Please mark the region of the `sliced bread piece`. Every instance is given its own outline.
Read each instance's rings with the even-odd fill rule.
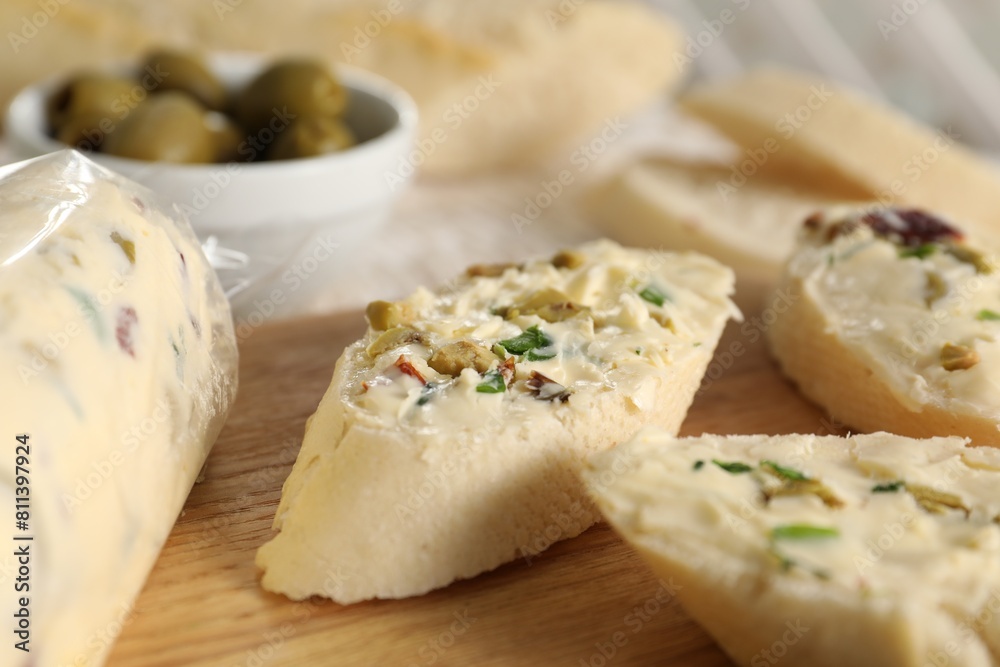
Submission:
[[[756,151],[764,159],[762,170],[803,177],[852,199],[877,199],[884,205],[911,205],[937,210],[975,226],[976,233],[994,244],[1000,239],[1000,170],[959,143],[958,136],[922,126],[902,113],[882,105],[854,91],[814,76],[777,69],[761,69],[734,80],[700,86],[682,97],[679,102],[682,109],[715,126],[747,150]]]
[[[799,185],[766,177],[750,178],[744,176],[739,167],[706,162],[685,162],[659,158],[636,161],[587,195],[586,210],[605,232],[624,243],[639,246],[703,252],[732,267],[738,275],[741,288],[744,281],[774,283],[791,252],[802,220],[818,210],[845,203],[842,199],[817,187]]]
[[[682,440],[651,428],[624,445],[594,457],[584,475],[597,504],[610,523],[671,586],[683,606],[739,665],[809,665],[813,667],[856,665],[997,667],[1000,659],[1000,450],[967,448],[961,438],[915,440],[883,433],[843,438],[832,436],[706,436]]]
[[[733,288],[733,272],[705,256],[627,250],[606,240],[518,266],[477,266],[436,293],[421,289],[401,302],[374,302],[368,309],[370,328],[363,338],[347,348],[337,364],[331,384],[316,413],[308,420],[302,449],[284,488],[273,526],[280,532],[257,553],[265,588],[298,599],[321,594],[342,603],[417,595],[488,570],[519,557],[531,557],[557,540],[574,537],[598,518],[579,481],[578,472],[585,456],[614,446],[648,423],[675,433],[681,424],[727,320],[738,314],[728,297]]]
[[[864,431],[884,430],[915,437],[961,435],[980,445],[1000,445],[1000,381],[1000,278],[991,255],[952,225],[923,211],[908,209],[875,209],[817,215],[807,220],[797,249],[778,287],[793,303],[766,331],[770,346],[783,372],[798,384],[803,393],[845,424]]]

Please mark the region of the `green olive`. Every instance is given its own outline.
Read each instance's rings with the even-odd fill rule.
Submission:
[[[78,114],[64,120],[55,132],[54,137],[57,141],[85,152],[100,150],[104,139],[109,133],[114,131],[116,124],[116,120],[100,114],[89,113],[85,114]]]
[[[85,115],[100,116],[116,120],[126,113],[137,102],[136,93],[137,83],[127,78],[94,73],[89,73],[73,77],[57,89],[47,100],[46,111],[50,131],[55,135],[63,124],[73,117]]]
[[[139,79],[153,91],[159,92],[176,91],[184,92],[192,96],[208,109],[221,110],[227,105],[227,91],[217,77],[206,67],[202,61],[190,55],[174,51],[155,51],[147,57],[138,74]]]
[[[270,160],[282,160],[317,156],[342,150],[355,144],[354,136],[348,127],[338,119],[322,117],[304,117],[295,121],[286,129],[277,135],[268,154]]]
[[[151,96],[120,122],[113,132],[104,139],[103,152],[113,155],[140,160],[180,163],[211,163],[216,157],[216,141],[205,119],[206,112],[199,104],[186,94],[178,92],[167,92]]]
[[[224,162],[245,161],[238,151],[245,138],[236,124],[227,115],[217,112],[211,111],[205,114],[205,122],[212,136],[215,146],[215,156],[213,162]]]
[[[334,117],[342,113],[347,104],[347,93],[328,68],[321,63],[309,60],[287,60],[275,64],[256,77],[240,95],[235,105],[234,115],[247,131],[254,132],[275,124],[286,124],[301,116]],[[270,129],[277,131],[276,126]]]
[[[383,331],[409,324],[414,318],[413,307],[404,302],[391,302],[379,300],[369,303],[366,309],[366,315],[373,330]]]
[[[499,359],[494,353],[479,345],[469,341],[463,340],[448,344],[436,350],[428,360],[429,367],[440,373],[456,377],[466,368],[473,368],[479,373],[484,373]]]

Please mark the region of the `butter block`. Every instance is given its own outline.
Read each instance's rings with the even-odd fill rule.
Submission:
[[[28,588],[15,596],[12,572],[25,563],[6,562],[0,612],[10,626],[24,595],[30,615],[29,653],[15,649],[8,631],[1,653],[3,665],[102,665],[118,632],[134,612],[134,602],[201,469],[236,393],[237,355],[229,308],[218,282],[186,220],[150,192],[103,169],[73,151],[66,151],[2,169],[0,180],[0,344],[4,455],[0,457],[0,505],[9,527],[0,533],[4,554],[26,546],[30,550]],[[14,530],[14,498],[28,505],[27,530]],[[15,469],[15,435],[27,434],[22,469]],[[33,539],[13,543],[12,535]]]

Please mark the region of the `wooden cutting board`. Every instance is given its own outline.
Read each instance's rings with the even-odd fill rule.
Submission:
[[[195,487],[114,649],[108,667],[254,667],[350,665],[374,666],[471,665],[544,665],[548,666],[661,665],[723,666],[732,664],[710,639],[669,597],[661,584],[611,530],[602,524],[537,556],[418,598],[341,606],[324,599],[295,602],[259,589],[254,552],[268,537],[281,486],[295,460],[306,418],[313,412],[329,382],[337,355],[364,330],[360,312],[262,326],[241,345],[240,392],[233,412],[207,464],[204,481]],[[759,324],[730,325],[684,427],[684,434],[831,432],[831,424],[776,373],[765,352]]]

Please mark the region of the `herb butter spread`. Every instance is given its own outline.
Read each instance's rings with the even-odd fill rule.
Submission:
[[[803,291],[826,316],[826,323],[846,347],[886,383],[900,403],[913,410],[932,403],[949,410],[1000,419],[1000,379],[995,371],[1000,367],[1000,276],[988,251],[965,239],[960,231],[937,218],[917,210],[877,209],[841,217],[812,217],[802,233],[800,249],[789,266],[789,271],[803,280]]]
[[[786,306],[765,331],[769,347],[784,374],[794,381],[802,392],[841,423],[859,432],[887,431],[915,438],[961,436],[978,445],[1000,445],[1000,388],[995,371],[1000,365],[1000,277],[992,254],[949,223],[923,210],[875,207],[845,214],[838,211],[815,214],[806,220],[796,249],[773,292]]]
[[[716,327],[721,315],[734,313],[725,296],[733,278],[713,261],[698,255],[669,256],[630,251],[603,241],[552,261],[538,260],[519,266],[473,267],[465,280],[437,294],[424,289],[397,305],[405,313],[386,330],[372,328],[364,342],[353,349],[356,365],[345,389],[360,417],[409,428],[476,426],[483,417],[475,408],[480,404],[500,401],[515,420],[562,407],[567,410],[586,409],[591,394],[617,390],[640,410],[653,409],[651,379],[680,360],[696,353]],[[453,363],[445,368],[434,362],[457,343]]]
[[[1000,450],[967,447],[961,438],[912,439],[881,433],[844,438],[807,436],[706,436],[683,440],[649,428],[627,443],[593,458],[584,476],[607,520],[646,557],[660,576],[675,578],[681,602],[739,664],[768,664],[761,651],[784,639],[789,664],[830,665],[872,664],[915,665],[935,664],[932,656],[946,655],[951,665],[997,665],[1000,644]],[[785,632],[790,622],[798,629],[791,640]]]
[[[265,570],[264,587],[297,598],[320,593],[346,603],[368,598],[412,596],[489,569],[519,556],[531,557],[556,540],[577,535],[597,518],[574,473],[584,455],[612,446],[650,422],[675,431],[687,409],[727,319],[738,314],[728,298],[734,285],[732,272],[704,256],[628,250],[608,241],[599,241],[546,258],[515,265],[473,266],[464,276],[435,292],[422,289],[400,302],[374,302],[368,306],[369,332],[343,353],[326,396],[308,425],[301,453],[283,491],[274,526],[282,531],[259,552],[258,562]],[[329,568],[352,574],[333,586],[326,581]]]
[[[29,519],[17,535],[34,539],[15,543],[31,554],[4,549],[0,569],[9,575],[25,565],[31,573],[20,589],[7,577],[0,609],[10,628],[17,624],[13,606],[22,596],[30,600],[30,653],[9,649],[18,657],[4,665],[101,665],[111,648],[110,629],[126,623],[140,589],[170,531],[220,429],[236,392],[236,345],[229,308],[219,284],[187,222],[157,201],[152,193],[98,167],[75,152],[65,151],[5,169],[0,182],[0,349],[5,371],[0,378],[7,454],[0,459],[0,503],[10,510],[13,531],[15,498]],[[15,453],[15,434],[25,433],[21,451]],[[23,641],[8,630],[6,642]]]

